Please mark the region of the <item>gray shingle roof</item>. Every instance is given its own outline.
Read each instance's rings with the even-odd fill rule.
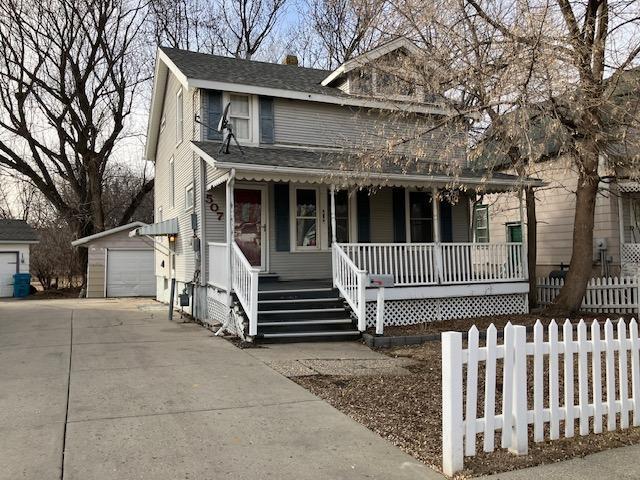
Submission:
[[[201,142],[193,141],[194,145],[216,161],[233,164],[243,164],[264,166],[300,168],[349,171],[348,167],[350,154],[354,162],[358,162],[356,156],[347,152],[337,152],[315,151],[303,149],[268,147],[243,147],[244,155],[233,144],[228,154],[219,153],[220,144],[215,142]],[[430,176],[435,175],[447,175],[445,165],[437,165],[422,159],[398,158],[391,159],[378,169],[373,169],[368,173],[403,175],[401,174]],[[458,172],[458,176],[462,178],[481,180],[485,174],[485,171],[463,168]],[[493,172],[491,179],[517,181],[518,177],[506,174]],[[449,175],[453,179],[453,175]]]
[[[0,241],[3,242],[11,241],[20,242],[34,242],[39,240],[36,232],[24,220],[4,219],[0,219]]]
[[[331,71],[296,66],[255,61],[194,52],[170,48],[160,47],[163,51],[186,77],[201,80],[222,82],[302,92],[335,96],[347,96],[337,88],[321,86],[321,81],[329,75]]]

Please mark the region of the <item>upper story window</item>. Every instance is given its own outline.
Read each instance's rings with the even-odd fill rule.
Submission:
[[[229,113],[229,117],[233,127],[233,131],[238,140],[250,141],[251,135],[250,97],[246,95],[230,94],[229,98],[231,103]]]
[[[169,187],[170,191],[170,203],[172,208],[175,207],[175,166],[174,157],[172,156],[169,161],[169,183],[170,183]]]
[[[181,88],[176,95],[176,146],[183,142],[184,118],[184,111],[183,92]]]

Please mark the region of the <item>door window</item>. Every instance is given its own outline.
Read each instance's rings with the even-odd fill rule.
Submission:
[[[261,266],[262,260],[262,194],[261,190],[253,189],[234,189],[234,240],[249,262],[253,266]]]

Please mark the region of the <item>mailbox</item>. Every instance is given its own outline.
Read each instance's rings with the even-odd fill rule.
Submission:
[[[368,287],[394,287],[394,276],[390,274],[368,274]]]

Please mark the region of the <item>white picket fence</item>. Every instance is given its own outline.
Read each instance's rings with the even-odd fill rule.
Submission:
[[[603,277],[601,278],[593,278],[589,281],[582,305],[582,310],[597,313],[640,313],[640,279],[633,277]],[[538,278],[537,283],[539,304],[546,305],[552,303],[564,284],[564,279]]]
[[[614,327],[610,319],[605,322],[603,340],[600,325],[596,320],[590,325],[591,335],[587,337],[587,325],[581,320],[577,326],[577,338],[574,340],[574,326],[567,320],[562,328],[562,340],[559,340],[558,325],[553,320],[547,328],[547,340],[544,339],[544,328],[538,320],[534,327],[533,342],[527,342],[526,327],[506,324],[502,346],[497,344],[497,330],[493,324],[487,329],[485,346],[479,346],[479,330],[474,326],[469,330],[467,348],[463,349],[462,332],[447,332],[442,334],[443,468],[445,474],[452,475],[463,468],[463,456],[475,456],[477,435],[483,434],[483,452],[494,452],[495,432],[501,431],[500,446],[518,455],[526,454],[528,450],[528,425],[533,425],[533,436],[535,443],[544,441],[545,424],[549,424],[548,436],[550,440],[574,436],[575,421],[579,420],[579,435],[589,434],[589,422],[593,417],[593,433],[603,432],[603,415],[607,416],[606,429],[611,431],[616,429],[616,415],[619,414],[619,429],[629,428],[629,414],[633,411],[633,426],[640,426],[640,343],[636,319],[630,322],[628,335],[626,323],[621,318],[617,325],[617,337],[614,337]],[[478,417],[478,365],[485,362],[485,378],[482,415]],[[496,379],[498,359],[503,359],[502,376],[502,399],[496,415]],[[574,380],[574,361],[576,354],[578,362],[577,375],[578,387],[576,404]],[[527,370],[527,357],[533,357],[533,370]],[[534,386],[532,394],[528,396],[527,384]],[[564,386],[560,393],[559,382],[562,374]],[[545,370],[548,374],[546,392],[544,377]],[[630,371],[628,365],[628,351],[632,360]],[[604,353],[604,372],[601,366]],[[534,408],[528,409],[528,400]],[[631,392],[627,391],[630,379]],[[463,365],[467,366],[463,377]],[[619,385],[616,389],[616,373]],[[564,422],[562,432],[560,422]]]

